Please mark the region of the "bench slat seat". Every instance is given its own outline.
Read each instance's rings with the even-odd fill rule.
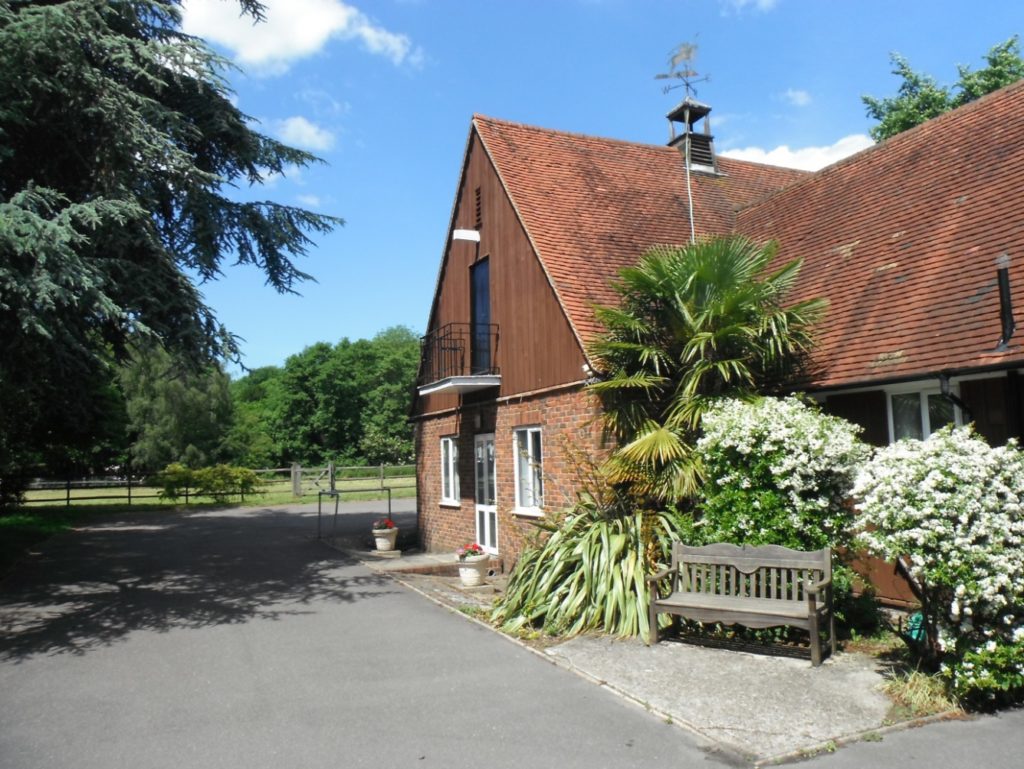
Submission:
[[[792,619],[807,619],[808,610],[806,601],[775,600],[767,601],[762,599],[699,593],[675,593],[658,601],[659,606],[701,609],[715,609],[729,612]]]
[[[695,547],[676,542],[672,549],[672,568],[648,578],[650,589],[650,644],[658,641],[657,616],[664,612],[701,622],[743,625],[752,628],[764,628],[784,625],[808,630],[810,637],[812,665],[821,665],[821,639],[819,631],[828,623],[831,653],[836,649],[834,619],[832,611],[831,552],[828,548],[810,552],[798,551],[778,546],[740,546],[724,543]],[[671,579],[671,589],[665,597],[660,594],[659,584]]]

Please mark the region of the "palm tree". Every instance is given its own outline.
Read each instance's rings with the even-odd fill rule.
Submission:
[[[679,248],[658,247],[647,253],[635,267],[620,270],[620,280],[612,285],[621,298],[619,306],[596,306],[595,313],[607,330],[590,345],[590,352],[603,376],[589,388],[602,399],[604,430],[618,445],[605,467],[610,482],[630,485],[637,494],[672,503],[694,494],[701,476],[693,451],[703,414],[712,400],[723,396],[746,397],[775,390],[796,378],[806,364],[812,341],[809,328],[823,315],[825,300],[815,299],[783,307],[784,298],[793,285],[801,264],[798,259],[771,273],[765,272],[778,250],[775,242],[759,245],[739,236],[704,240]]]

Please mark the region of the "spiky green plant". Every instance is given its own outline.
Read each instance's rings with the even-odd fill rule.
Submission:
[[[539,627],[553,635],[574,635],[587,630],[599,630],[619,636],[647,636],[648,589],[645,577],[668,559],[672,539],[679,537],[679,521],[673,513],[631,511],[618,502],[628,502],[623,495],[609,492],[620,499],[611,505],[588,494],[583,495],[574,508],[557,524],[538,522],[538,526],[551,534],[540,546],[526,549],[511,573],[507,588],[491,617],[508,633],[528,627]]]

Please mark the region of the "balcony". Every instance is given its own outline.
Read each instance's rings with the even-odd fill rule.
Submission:
[[[442,391],[464,393],[499,386],[502,380],[495,362],[498,338],[498,326],[494,324],[474,326],[468,323],[451,323],[421,338],[421,356],[420,377],[417,383],[419,395],[425,395]]]

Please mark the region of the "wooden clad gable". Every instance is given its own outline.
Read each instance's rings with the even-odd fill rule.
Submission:
[[[491,320],[497,327],[495,362],[501,376],[500,388],[486,393],[491,397],[510,396],[582,380],[583,352],[497,171],[475,128],[470,136],[428,327],[428,333],[451,323],[468,323],[470,319],[470,266],[482,259],[489,260]],[[459,406],[459,394],[439,392],[419,397],[415,412],[422,415]],[[451,233],[458,229],[479,230],[480,243],[451,240]]]

